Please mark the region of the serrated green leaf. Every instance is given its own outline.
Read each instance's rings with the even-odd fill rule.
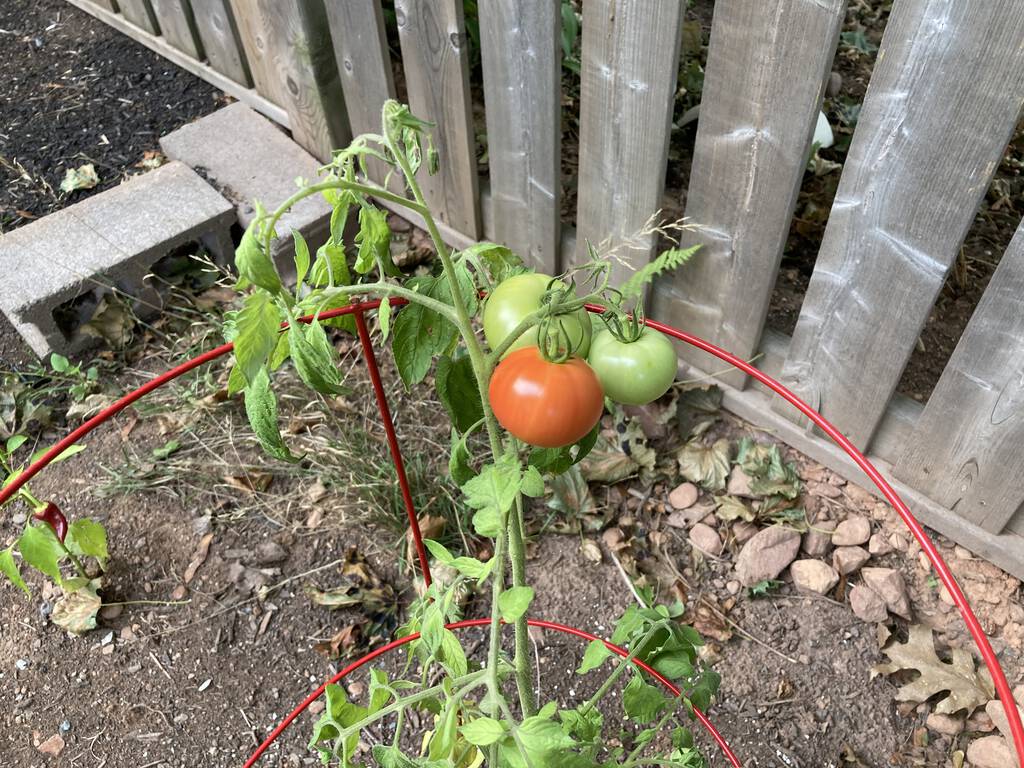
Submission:
[[[351,279],[346,254],[343,247],[329,240],[318,249],[316,259],[313,264],[310,274],[310,284],[315,287],[335,286],[334,287],[350,285]]]
[[[275,295],[279,294],[283,288],[280,278],[272,261],[262,246],[260,234],[263,230],[262,219],[258,217],[247,228],[235,253],[235,260],[236,268],[240,278],[240,287],[251,283]]]
[[[577,670],[577,674],[582,675],[600,667],[612,654],[603,641],[599,639],[590,642],[587,647],[580,665]]]
[[[637,674],[630,681],[624,689],[622,698],[624,710],[628,718],[640,724],[646,724],[655,720],[660,712],[667,706],[668,702],[661,690],[647,683]]]
[[[378,322],[380,329],[382,342],[386,342],[390,332],[390,324],[392,312],[390,301],[385,298],[379,306],[377,316]]]
[[[477,474],[470,465],[471,456],[465,442],[453,427],[451,435],[452,446],[449,458],[449,470],[452,478],[457,485],[462,486]]]
[[[538,470],[535,466],[528,466],[522,475],[521,492],[527,496],[535,498],[544,495],[544,482],[543,478]]]
[[[344,391],[341,381],[336,359],[337,354],[319,321],[315,320],[305,326],[293,320],[288,330],[290,355],[303,382],[312,389],[323,394],[339,394]]]
[[[500,721],[485,717],[481,717],[464,724],[459,730],[466,741],[477,746],[487,746],[496,742],[505,736],[506,726]]]
[[[386,266],[391,260],[390,251],[390,242],[391,234],[387,222],[386,214],[372,205],[364,204],[359,211],[359,231],[356,235],[355,240],[359,247],[355,264],[355,271],[360,274],[369,273],[377,264],[378,260]]]
[[[69,525],[65,540],[65,546],[76,555],[96,558],[102,568],[105,568],[108,559],[107,536],[105,529],[100,523],[87,518],[82,518],[74,521]]]
[[[10,581],[15,586],[23,591],[26,595],[30,595],[30,591],[20,574],[20,570],[13,556],[13,545],[4,550],[0,551],[0,573],[4,574]]]
[[[503,619],[510,623],[517,620],[526,614],[534,597],[534,588],[527,586],[514,586],[502,592],[498,601],[499,610]]]
[[[237,316],[234,352],[236,362],[247,382],[251,383],[259,370],[263,368],[276,344],[280,326],[280,316],[278,308],[268,294],[261,292],[254,292],[246,297],[243,307]]]
[[[506,454],[498,462],[484,466],[478,475],[472,478],[462,486],[467,505],[477,511],[473,518],[474,528],[479,535],[493,537],[502,534],[502,518],[511,508],[520,489],[521,483],[521,472],[516,457]]]
[[[51,527],[46,524],[36,525],[30,524],[24,530],[18,541],[18,547],[26,564],[51,577],[59,583],[61,579],[59,562],[66,555]]]
[[[439,314],[418,304],[408,304],[397,314],[392,325],[392,347],[397,367],[407,389],[423,381],[430,369],[433,358],[449,349],[454,342],[457,334],[455,327]],[[446,286],[437,279],[429,276],[411,279],[406,286],[428,296],[450,304],[450,296]]]
[[[261,445],[270,455],[282,460],[294,463],[301,458],[292,454],[283,441],[278,424],[276,398],[270,386],[270,380],[265,368],[260,368],[245,391],[245,409],[249,422]]]
[[[306,276],[310,266],[310,254],[308,246],[304,238],[298,229],[293,229],[292,232],[294,243],[294,260],[296,268],[296,287],[297,291],[302,284]]]
[[[430,539],[425,539],[423,543],[432,556],[440,562],[447,565],[451,565],[455,558],[441,543]]]
[[[466,431],[483,417],[483,410],[479,389],[471,361],[468,355],[454,360],[447,355],[442,355],[437,361],[435,372],[435,382],[439,398],[446,409],[456,429],[460,432]]]

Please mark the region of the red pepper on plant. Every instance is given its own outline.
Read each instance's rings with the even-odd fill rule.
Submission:
[[[58,506],[52,502],[47,502],[45,505],[35,510],[33,514],[35,519],[50,525],[59,541],[64,542],[68,529],[68,523],[66,518]]]

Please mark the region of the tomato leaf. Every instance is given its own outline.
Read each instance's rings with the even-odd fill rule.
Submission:
[[[292,321],[288,331],[290,354],[295,363],[295,367],[304,383],[315,391],[325,394],[339,394],[346,390],[341,384],[336,358],[336,351],[317,319],[303,327],[300,323]]]
[[[386,274],[393,274],[393,264],[391,259],[390,250],[391,233],[387,223],[386,214],[372,205],[364,204],[359,211],[359,219],[360,229],[355,238],[356,242],[359,246],[355,266],[355,271],[360,274],[368,273],[377,265],[378,261],[383,265]]]
[[[296,268],[296,286],[297,292],[301,286],[308,272],[310,265],[310,255],[309,248],[304,238],[298,229],[293,229],[292,232],[294,243],[294,260]]]
[[[471,721],[462,726],[460,730],[463,737],[466,741],[477,746],[487,746],[494,743],[504,737],[507,727],[500,721],[485,716]]]
[[[599,667],[611,656],[611,652],[601,639],[595,639],[589,643],[576,674],[583,675]]]
[[[301,458],[293,455],[284,443],[278,424],[276,398],[270,386],[269,377],[265,368],[260,368],[245,393],[245,409],[249,422],[261,445],[267,453],[276,458],[293,463]]]
[[[623,691],[622,700],[625,713],[632,720],[641,724],[651,723],[665,707],[669,702],[659,689],[647,683],[638,674],[633,676]]]
[[[87,518],[76,520],[69,525],[65,540],[65,544],[70,551],[76,555],[96,558],[102,568],[105,568],[108,559],[107,536],[105,529],[100,523]]]
[[[483,417],[483,410],[479,389],[470,358],[466,355],[453,360],[449,355],[442,355],[437,362],[435,372],[435,382],[439,398],[446,409],[456,429],[460,432],[465,432]]]
[[[527,586],[515,586],[506,590],[499,595],[498,605],[502,618],[507,622],[513,622],[525,615],[534,598],[534,588]]]
[[[263,217],[257,217],[247,228],[235,253],[235,262],[239,277],[239,289],[251,283],[275,295],[282,291],[282,283],[272,260],[264,250],[261,240]]]
[[[471,457],[465,441],[466,435],[460,437],[453,427],[451,435],[452,446],[449,458],[449,471],[453,480],[461,487],[477,474],[470,465]]]
[[[310,284],[316,287],[333,286],[343,286],[351,284],[351,278],[344,248],[329,241],[318,249],[317,256],[310,273]]]
[[[59,584],[62,578],[58,562],[66,555],[51,527],[47,524],[37,525],[30,525],[26,527],[18,541],[19,549],[25,562],[37,570],[53,578]]]
[[[480,536],[495,537],[502,534],[502,518],[511,508],[520,489],[522,480],[521,473],[516,457],[506,454],[496,463],[485,465],[477,476],[472,478],[462,486],[467,505],[478,511],[473,515],[473,524],[476,531]]]
[[[456,328],[439,314],[418,304],[410,304],[397,313],[392,326],[393,336],[392,347],[397,367],[407,389],[421,382],[426,377],[434,357],[450,348],[456,337]],[[426,276],[409,280],[407,286],[435,299],[450,303],[450,295],[445,284],[438,278]]]
[[[237,332],[234,341],[234,351],[236,362],[247,382],[251,383],[263,367],[276,344],[279,331],[280,319],[279,311],[270,296],[262,292],[254,292],[246,297],[243,307],[237,316],[236,323]]]
[[[55,625],[75,634],[81,634],[96,627],[96,616],[102,602],[97,592],[101,582],[98,578],[80,586],[73,591],[65,590],[65,594],[55,602],[50,618]]]
[[[11,582],[15,586],[24,591],[26,595],[30,595],[30,590],[21,576],[19,567],[13,556],[13,545],[4,550],[0,551],[0,573],[4,574]]]

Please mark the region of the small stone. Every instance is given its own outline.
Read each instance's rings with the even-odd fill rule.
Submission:
[[[197,688],[198,692],[202,692],[206,690],[212,684],[212,679],[206,679]]]
[[[889,540],[882,533],[876,533],[871,535],[868,544],[868,551],[871,556],[878,557],[883,556],[892,552],[893,548]]]
[[[832,546],[831,537],[837,525],[836,521],[824,520],[814,523],[804,535],[803,540],[803,550],[809,555],[817,558],[824,557],[830,550]]]
[[[123,611],[123,605],[119,604],[111,604],[109,605],[103,605],[98,612],[99,618],[109,621],[118,618]]]
[[[19,512],[15,513],[11,516],[11,521],[14,526],[21,526],[25,523],[27,519],[27,514]]]
[[[715,529],[703,523],[697,523],[689,532],[689,538],[691,543],[699,550],[713,556],[717,556],[722,553],[723,543]]]
[[[857,546],[868,542],[871,535],[871,525],[869,520],[861,516],[851,516],[837,525],[832,537],[833,546]]]
[[[860,569],[870,558],[868,551],[861,547],[857,546],[843,546],[835,549],[832,557],[833,567],[842,575],[848,575],[853,573]]]
[[[1009,738],[1011,735],[1008,718],[1001,700],[997,699],[993,699],[986,704],[985,711],[991,719],[994,725],[1000,733]],[[1018,712],[1021,718],[1024,719],[1024,708],[1018,706]]]
[[[932,713],[927,717],[925,725],[931,730],[937,733],[950,736],[955,736],[962,732],[964,725],[964,721],[962,717],[956,717],[949,715],[936,713]]]
[[[200,537],[209,533],[212,528],[212,520],[211,515],[207,514],[202,516],[194,518],[192,521],[192,527],[195,534]]]
[[[256,559],[258,564],[263,565],[270,565],[280,563],[287,559],[289,555],[287,550],[281,545],[274,540],[263,542],[256,547]]]
[[[113,644],[102,647],[101,652],[102,655],[112,655],[114,652],[116,647]]]
[[[856,505],[863,508],[874,508],[876,504],[876,497],[871,492],[849,482],[845,487],[844,492],[847,498]]]
[[[867,623],[877,623],[884,622],[888,616],[885,601],[870,588],[862,585],[856,585],[850,590],[849,597],[851,608],[858,618]]]
[[[312,714],[318,714],[322,712],[325,708],[325,703],[322,698],[318,698],[309,705],[307,709]]]
[[[836,486],[829,483],[810,481],[806,484],[808,493],[814,496],[819,496],[832,499],[839,498],[843,495],[842,490]]]
[[[181,725],[188,721],[188,715],[185,713],[180,713],[174,716],[173,721],[176,725]]]
[[[58,729],[61,734],[66,733],[70,731],[72,727],[71,721],[67,720],[63,720]]]
[[[752,479],[739,465],[733,467],[728,478],[727,493],[735,496],[750,497],[754,497],[751,491],[750,486]]]
[[[832,71],[829,76],[826,88],[827,95],[830,97],[834,97],[838,95],[842,89],[843,79],[842,74],[837,71]]]
[[[816,593],[824,595],[834,587],[839,581],[839,574],[831,567],[822,561],[814,559],[805,559],[794,561],[790,567],[790,571],[794,584],[799,591]]]
[[[967,720],[965,726],[966,730],[970,732],[991,733],[995,727],[994,723],[985,710],[979,709],[974,712]]]
[[[912,619],[911,605],[904,580],[900,572],[889,568],[863,568],[861,575],[866,585],[876,592],[884,601],[889,611],[908,620]]]
[[[732,534],[737,544],[744,544],[756,535],[760,529],[756,524],[746,521],[736,521],[732,527]]]
[[[15,661],[15,666],[17,670],[22,671],[26,670],[30,666],[30,662],[26,659],[20,658]]]
[[[749,587],[761,581],[776,578],[796,557],[800,548],[801,536],[796,530],[779,526],[773,526],[759,532],[746,543],[738,556],[735,567],[737,575],[743,585]]]
[[[105,646],[111,644],[114,638],[114,632],[110,630],[101,640],[101,646]]]
[[[1008,743],[1000,736],[991,735],[980,738],[971,742],[967,750],[967,758],[972,768],[1009,768],[1012,764],[1013,758]]]
[[[726,583],[726,590],[732,595],[737,595],[742,588],[742,586],[739,581],[735,580],[731,580]]]
[[[40,753],[46,754],[57,757],[61,754],[65,747],[65,740],[58,734],[54,734],[36,747]]]
[[[972,560],[973,556],[971,552],[959,545],[954,545],[954,558],[962,560]]]
[[[186,597],[188,591],[186,585],[179,585],[170,593],[170,599],[175,601],[182,600]]]
[[[687,482],[678,486],[669,493],[669,502],[674,509],[679,510],[687,509],[695,504],[699,496],[699,489],[692,483]]]

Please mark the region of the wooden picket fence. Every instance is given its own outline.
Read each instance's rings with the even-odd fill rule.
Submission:
[[[1024,570],[1024,227],[1014,237],[929,401],[920,405],[893,392],[1009,140],[1024,103],[1024,17],[1017,0],[901,0],[894,4],[793,338],[765,331],[764,324],[845,11],[845,0],[717,0],[685,214],[701,228],[685,237],[704,246],[692,264],[654,287],[650,315],[710,339],[781,378],[872,456],[926,523],[1019,576]],[[684,5],[680,0],[584,0],[577,216],[573,231],[560,218],[561,18],[558,0],[478,0],[489,163],[488,178],[478,178],[462,0],[395,0],[404,76],[413,112],[434,122],[442,170],[424,183],[454,245],[486,238],[506,243],[537,266],[555,272],[579,258],[585,242],[622,242],[662,206]],[[321,159],[359,133],[377,130],[381,103],[396,93],[380,0],[69,0],[289,128],[297,141]],[[736,374],[725,374],[725,406],[855,480],[863,480],[855,466],[783,406]],[[649,260],[656,242],[630,239],[626,251],[634,265]],[[680,353],[697,371],[718,372],[722,365],[692,350]]]

